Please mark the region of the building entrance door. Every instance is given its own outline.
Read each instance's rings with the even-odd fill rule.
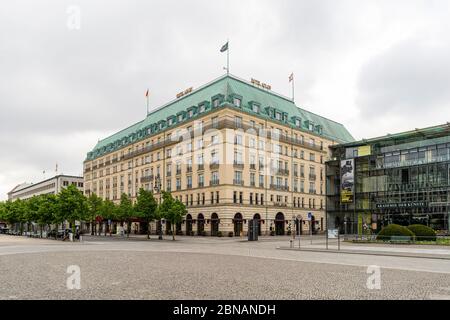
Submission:
[[[284,214],[280,212],[276,215],[275,220],[275,234],[278,235],[284,235],[285,233],[284,228],[285,230],[285,221]]]
[[[240,213],[236,213],[233,220],[234,228],[234,235],[236,236],[240,236],[242,231],[243,231],[243,219],[241,214]]]

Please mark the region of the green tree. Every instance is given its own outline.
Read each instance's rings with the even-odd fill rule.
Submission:
[[[119,222],[120,220],[123,226],[123,222],[127,222],[127,236],[128,238],[131,231],[131,221],[134,216],[135,213],[133,205],[127,194],[123,193],[121,196],[120,203],[116,211],[118,218]]]
[[[183,217],[187,214],[187,210],[184,204],[180,201],[173,198],[170,192],[163,192],[163,200],[162,204],[158,208],[158,213],[160,217],[163,217],[171,223],[173,240],[175,240],[175,236],[176,224],[182,222]]]
[[[39,197],[40,201],[38,211],[38,217],[37,221],[41,228],[41,238],[42,236],[42,232],[43,226],[47,226],[48,229],[50,229],[51,224],[56,222],[57,217],[58,203],[57,196],[53,194],[46,194]],[[56,237],[56,232],[55,235]]]
[[[101,206],[100,209],[100,213],[103,218],[104,219],[110,221],[108,220],[114,221],[116,217],[115,216],[117,211],[116,209],[116,205],[111,200],[107,199],[108,200],[103,201]],[[105,237],[107,233],[108,231],[111,237],[111,226],[108,222],[106,229],[105,227]]]
[[[27,220],[26,212],[27,210],[26,204],[23,200],[19,199],[17,199],[11,203],[10,212],[10,219],[15,222],[12,223],[19,223],[20,225],[20,233],[22,236],[23,232],[23,224],[28,221]]]
[[[77,189],[74,185],[71,185],[61,191],[58,197],[58,210],[57,212],[60,219],[66,220],[71,224],[73,234],[75,231],[75,221],[83,221],[87,216],[88,209],[87,200],[81,191]]]
[[[144,190],[142,187],[139,191],[135,207],[136,215],[144,220],[147,234],[147,238],[150,239],[150,230],[149,226],[150,222],[156,218],[156,213],[158,205],[154,197],[152,192]]]
[[[96,220],[97,216],[101,215],[100,212],[103,204],[103,200],[94,193],[92,193],[88,198],[87,200],[88,204],[88,210],[87,219],[90,221],[91,225],[91,235],[95,235],[97,230],[96,229]]]
[[[5,223],[7,222],[6,217],[6,203],[4,202],[0,202],[0,222],[5,222]]]
[[[33,196],[33,197],[25,201],[25,219],[28,225],[28,231],[30,231],[30,226],[33,222],[37,223],[39,216],[39,207],[41,203],[41,199],[40,196]]]

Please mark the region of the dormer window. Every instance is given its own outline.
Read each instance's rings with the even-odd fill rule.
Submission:
[[[170,127],[173,123],[173,118],[169,118],[168,120],[168,124]]]
[[[199,112],[202,113],[205,111],[205,105],[204,104],[200,105],[200,107]]]
[[[277,120],[281,121],[281,113],[280,112],[276,112],[275,115],[276,120]]]
[[[217,98],[213,100],[213,107],[215,108],[219,107],[219,104],[220,102],[218,98]]]
[[[241,105],[241,99],[236,97],[233,99],[233,103],[236,107],[240,107]]]
[[[181,114],[179,115],[178,116],[178,122],[182,122],[183,120],[183,115]]]
[[[299,119],[295,119],[295,125],[299,128],[301,128],[301,120]]]
[[[252,111],[256,113],[259,113],[260,111],[260,106],[256,104],[253,104],[252,107]]]
[[[190,110],[189,112],[189,116],[190,118],[193,117],[194,113],[193,110]]]

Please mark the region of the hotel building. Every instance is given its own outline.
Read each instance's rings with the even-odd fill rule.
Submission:
[[[290,231],[300,234],[312,228],[315,233],[325,231],[325,163],[329,158],[329,146],[354,140],[343,125],[297,107],[293,101],[271,91],[269,86],[254,80],[248,82],[227,74],[195,90],[189,89],[177,95],[177,99],[155,110],[143,120],[99,142],[87,155],[84,165],[85,196],[95,193],[102,198],[119,202],[122,193],[127,193],[134,201],[140,188],[152,190],[159,201],[161,197],[160,190],[170,191],[174,197],[184,202],[189,212],[183,222],[177,226],[177,233],[191,235],[228,235],[231,231],[235,235],[246,234],[248,220],[257,219],[262,235],[283,235]],[[162,228],[168,232],[170,227],[167,221]],[[312,219],[307,221],[309,213]]]

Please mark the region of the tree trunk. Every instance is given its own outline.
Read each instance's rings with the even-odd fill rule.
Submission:
[[[94,236],[95,234],[95,220],[92,220],[91,225],[91,235]]]
[[[172,230],[173,242],[175,240],[175,236],[176,224],[172,223]]]
[[[146,221],[147,225],[147,238],[150,239],[150,222],[148,221]]]

